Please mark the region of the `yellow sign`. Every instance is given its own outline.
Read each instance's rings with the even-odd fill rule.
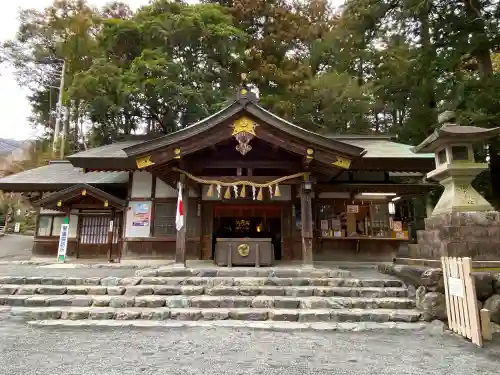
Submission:
[[[145,168],[151,166],[155,164],[151,159],[152,159],[152,156],[150,155],[139,158],[137,158],[136,161],[137,167],[140,169]]]
[[[331,164],[340,168],[347,169],[350,167],[351,161],[351,160],[338,156],[336,157],[336,161]]]
[[[243,257],[247,257],[249,254],[249,245],[247,244],[240,244],[238,247],[238,254]]]
[[[246,117],[242,117],[237,120],[234,123],[232,127],[233,127],[232,136],[234,136],[240,133],[248,133],[254,135],[252,136],[256,136],[255,130],[256,124],[250,119]]]
[[[174,158],[176,159],[180,159],[181,149],[179,148],[175,148],[174,151],[174,156],[175,154]]]

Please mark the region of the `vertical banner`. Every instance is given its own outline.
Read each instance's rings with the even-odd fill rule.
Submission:
[[[69,220],[66,218],[64,222],[61,226],[60,236],[59,240],[58,251],[58,261],[60,262],[64,262],[66,257],[68,240],[69,232]]]

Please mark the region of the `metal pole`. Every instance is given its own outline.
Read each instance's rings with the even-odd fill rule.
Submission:
[[[64,87],[65,69],[66,67],[65,60],[63,60],[59,89],[57,106],[56,107],[56,117],[54,133],[53,142],[53,153],[55,157],[57,151],[57,147],[61,125],[62,110],[63,94]]]

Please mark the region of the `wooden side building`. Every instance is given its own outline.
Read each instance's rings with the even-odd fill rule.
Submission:
[[[0,179],[0,190],[23,193],[30,197],[39,211],[33,251],[34,256],[56,256],[61,223],[69,219],[70,226],[68,255],[83,258],[106,258],[115,262],[122,258],[213,259],[218,238],[226,237],[249,238],[265,235],[272,240],[274,260],[302,260],[305,264],[317,260],[392,260],[399,248],[409,240],[416,218],[411,202],[414,197],[427,194],[436,185],[423,182],[423,176],[434,168],[434,154],[413,154],[411,147],[382,136],[320,135],[288,122],[261,107],[253,92],[241,89],[233,103],[209,117],[172,134],[154,137],[139,136],[72,155],[65,160]],[[176,229],[175,221],[179,181],[184,185],[183,196],[186,227],[181,236]]]

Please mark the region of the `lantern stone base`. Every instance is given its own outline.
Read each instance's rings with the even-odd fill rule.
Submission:
[[[478,192],[471,186],[472,182],[478,174],[487,169],[487,164],[473,163],[453,165],[446,165],[428,173],[427,177],[433,179],[438,180],[444,188],[444,190],[432,213],[433,216],[456,212],[494,211],[493,206]]]
[[[417,237],[418,243],[409,247],[407,257],[418,259],[438,259],[442,256],[467,257],[471,257],[475,260],[500,260],[500,212],[494,211],[486,212],[455,212],[438,215],[433,215],[425,220],[425,230],[421,230],[417,232]]]

